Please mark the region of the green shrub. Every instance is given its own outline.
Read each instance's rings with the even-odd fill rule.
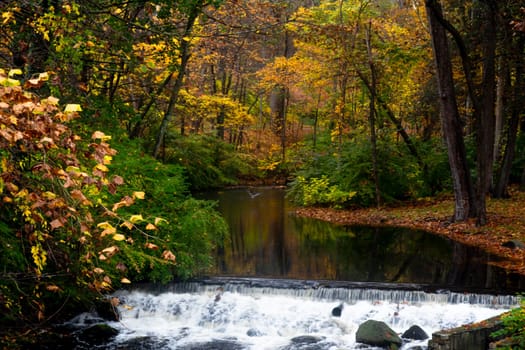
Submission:
[[[326,175],[322,175],[321,178],[314,178],[306,179],[299,175],[293,182],[291,188],[293,189],[288,193],[288,197],[295,203],[302,206],[323,205],[327,205],[335,207],[340,207],[350,200],[355,194],[355,192],[346,192],[342,190],[336,185],[330,185],[330,181]]]
[[[165,162],[171,164],[179,165],[184,168],[187,182],[191,191],[199,191],[212,188],[216,188],[237,183],[238,177],[256,173],[256,167],[252,165],[254,163],[249,156],[236,152],[234,146],[212,136],[196,135],[189,136],[178,136],[169,138],[166,142],[167,146],[165,154]]]
[[[143,153],[137,142],[125,141],[115,146],[120,152],[115,157],[112,168],[116,172],[122,175],[126,182],[119,188],[120,193],[131,193],[138,190],[144,192],[145,199],[136,203],[133,207],[133,211],[143,212],[143,223],[138,223],[144,230],[147,223],[159,218],[165,219],[158,222],[160,230],[154,233],[155,241],[149,235],[138,236],[142,246],[151,243],[155,243],[154,249],[158,250],[157,259],[139,258],[135,250],[124,250],[125,264],[134,267],[134,278],[140,280],[148,280],[166,282],[174,278],[185,278],[193,276],[209,267],[212,262],[211,253],[214,248],[223,242],[224,237],[228,231],[225,221],[215,209],[215,202],[194,199],[189,194],[188,186],[185,180],[186,170],[181,165],[164,164]],[[171,251],[176,255],[176,262],[174,266],[163,264],[159,253],[166,250]],[[122,213],[126,213],[126,208],[122,208]]]
[[[507,341],[501,343],[503,344],[495,349],[507,350],[516,349],[525,349],[525,304],[522,299],[521,303],[521,307],[513,309],[508,313],[502,316],[503,328],[491,334],[492,338],[500,339],[501,338],[507,338]]]

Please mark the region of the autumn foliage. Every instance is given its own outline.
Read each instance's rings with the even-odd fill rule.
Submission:
[[[178,260],[173,252],[158,242],[154,234],[167,221],[158,217],[149,222],[140,214],[119,215],[119,209],[131,207],[137,200],[144,199],[145,193],[139,190],[122,197],[116,196],[118,186],[124,184],[124,179],[117,175],[109,176],[109,166],[116,151],[107,143],[111,137],[99,131],[92,132],[90,140],[81,139],[67,124],[78,116],[79,105],[71,105],[61,108],[58,99],[53,97],[41,98],[19,86],[3,72],[0,76],[0,147],[1,172],[0,181],[0,253],[3,269],[0,275],[0,307],[3,317],[31,323],[45,321],[64,307],[65,303],[73,304],[94,298],[85,291],[90,290],[96,294],[108,291],[122,283],[131,283],[128,274],[132,270],[118,257],[122,250],[132,250],[154,264],[175,265]],[[135,270],[142,268],[137,264]]]

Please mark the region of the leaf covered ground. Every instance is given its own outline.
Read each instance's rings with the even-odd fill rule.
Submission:
[[[479,228],[474,221],[455,223],[451,221],[454,205],[453,197],[442,197],[423,200],[413,203],[393,207],[341,210],[326,208],[297,208],[296,213],[301,216],[311,217],[343,225],[360,225],[393,226],[420,229],[433,233],[444,236],[467,245],[479,247],[496,257],[490,262],[509,271],[525,275],[525,249],[503,247],[504,243],[514,240],[525,242],[525,192],[513,190],[509,199],[488,199],[487,205],[488,217],[488,224]]]

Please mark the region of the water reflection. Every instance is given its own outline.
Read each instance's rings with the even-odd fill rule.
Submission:
[[[290,204],[284,199],[284,190],[273,188],[260,188],[256,190],[236,189],[207,195],[208,198],[218,200],[220,210],[230,225],[231,237],[217,254],[215,268],[211,273],[217,275],[280,278],[336,280],[367,282],[384,282],[430,284],[453,289],[476,289],[517,290],[522,282],[514,280],[504,272],[488,263],[491,257],[480,250],[467,247],[444,238],[419,231],[391,228],[351,227],[338,226],[318,220],[296,217]]]

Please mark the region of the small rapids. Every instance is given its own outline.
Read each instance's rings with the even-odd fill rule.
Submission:
[[[242,283],[220,284],[185,283],[160,291],[143,290],[121,291],[114,295],[120,300],[121,321],[108,324],[120,331],[108,349],[176,349],[195,350],[199,349],[304,350],[374,349],[355,342],[358,326],[370,319],[384,322],[397,333],[401,334],[413,325],[418,325],[431,337],[433,332],[483,320],[500,314],[519,303],[516,297],[444,292],[436,293],[405,290],[384,290],[365,288],[326,288],[313,285],[300,288],[281,288],[246,285]],[[425,348],[428,341],[407,341],[403,345],[402,349],[408,349],[418,346]],[[343,308],[340,317],[332,316],[332,310],[342,304]]]

